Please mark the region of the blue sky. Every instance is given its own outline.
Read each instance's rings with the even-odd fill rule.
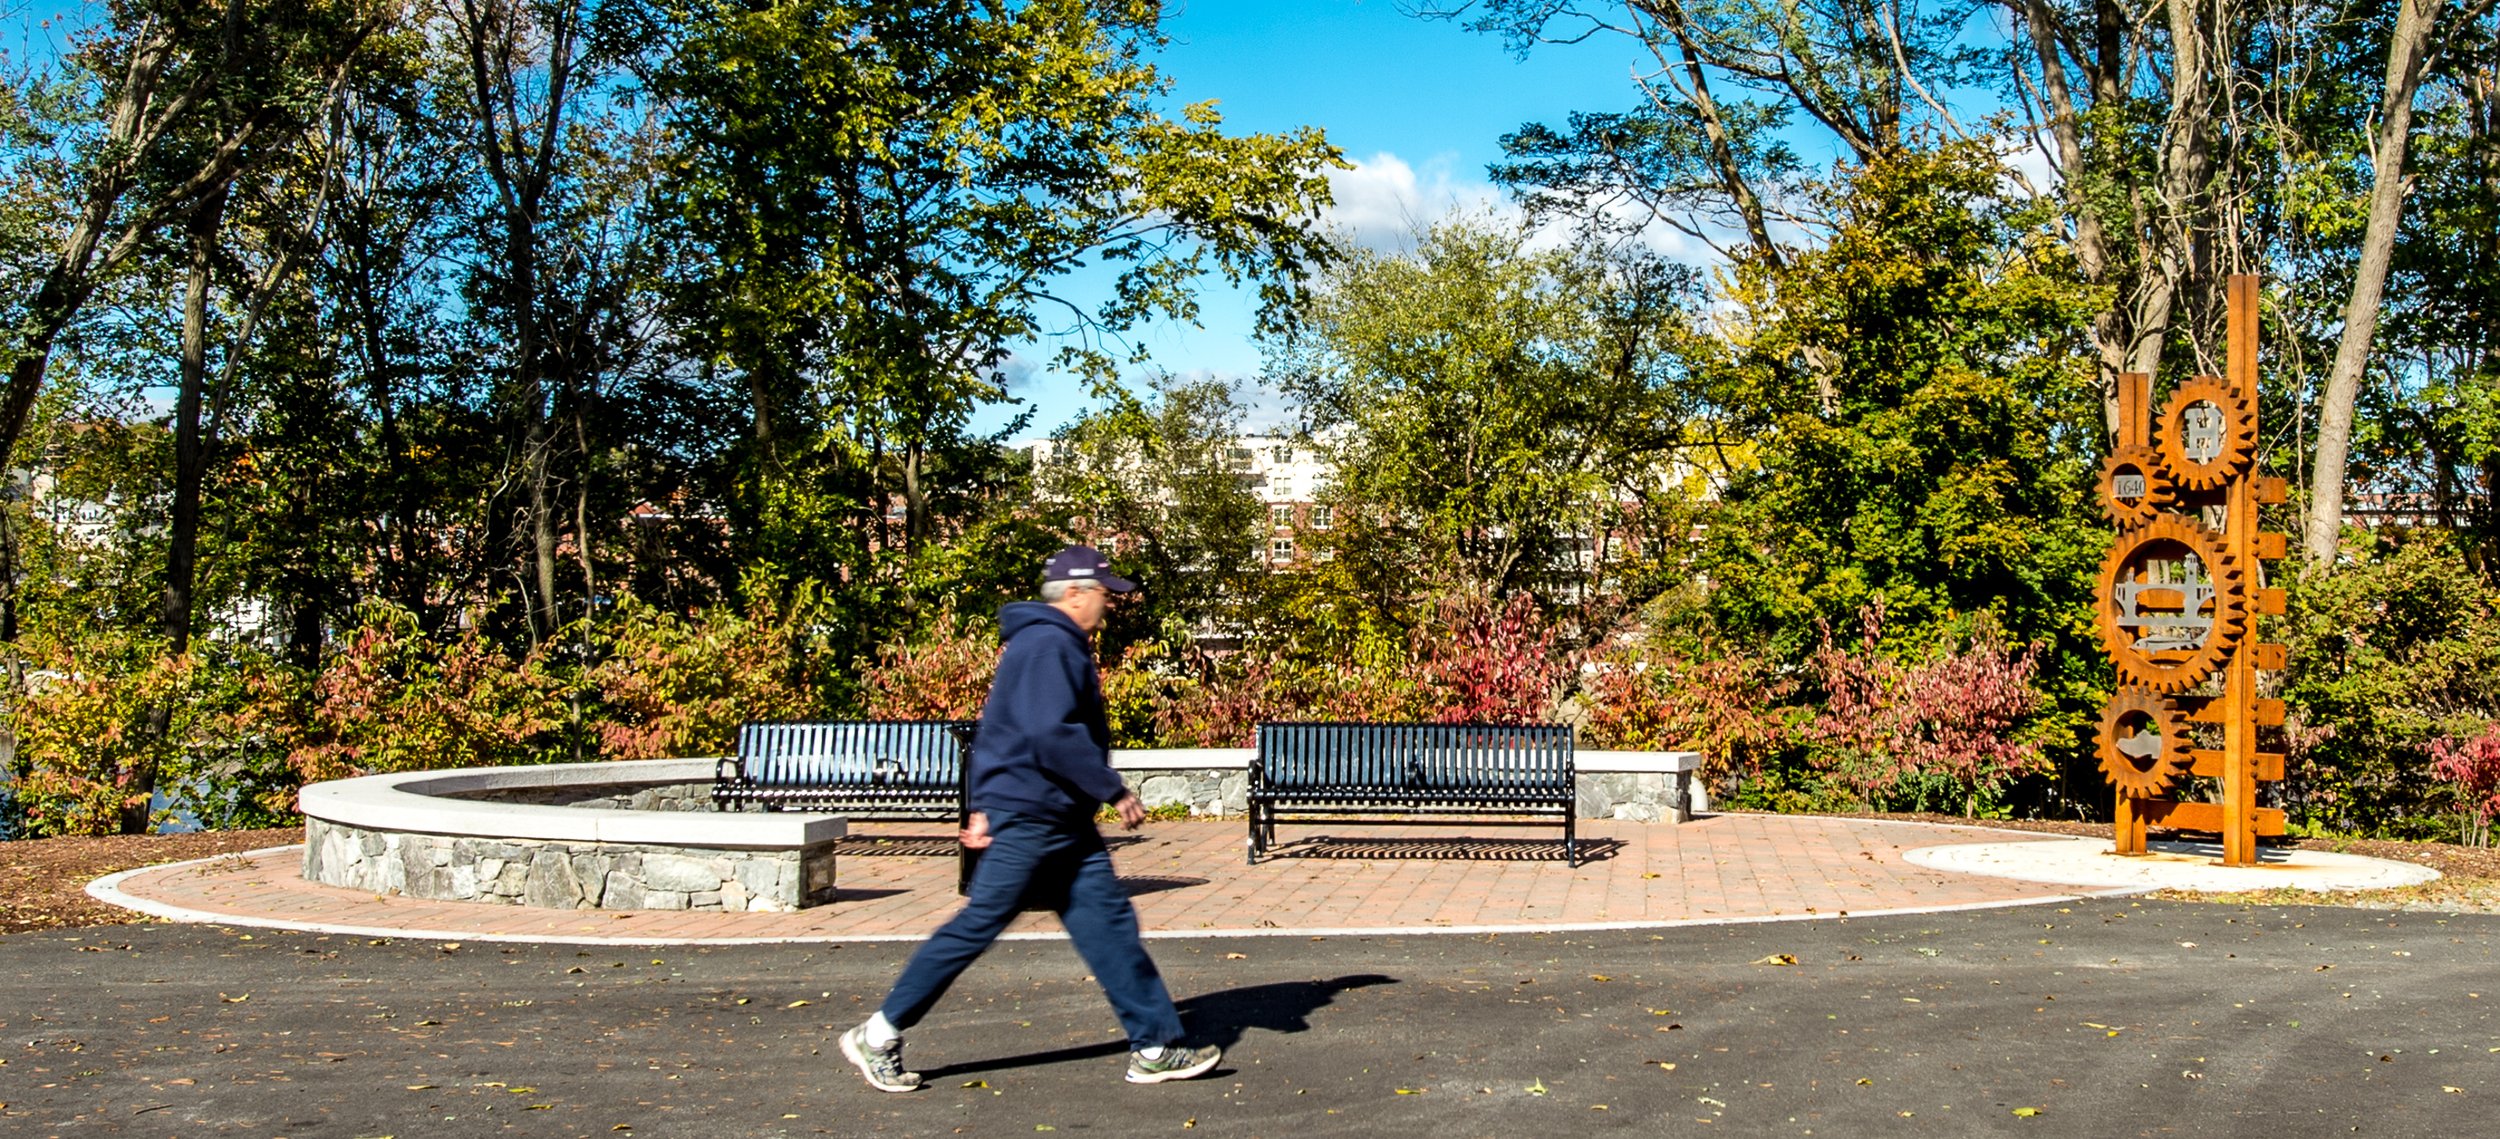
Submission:
[[[1337,203],[1329,219],[1367,242],[1392,242],[1414,222],[1503,200],[1484,175],[1487,164],[1499,157],[1499,137],[1529,121],[1558,121],[1571,110],[1627,110],[1636,95],[1629,75],[1644,58],[1636,44],[1612,36],[1574,46],[1540,46],[1521,59],[1494,36],[1470,32],[1458,23],[1414,17],[1394,0],[1171,0],[1164,26],[1172,41],[1157,63],[1173,82],[1176,105],[1215,99],[1230,131],[1249,132],[1319,126],[1357,167],[1332,179]],[[1242,297],[1213,286],[1203,294],[1202,328],[1162,325],[1140,336],[1161,369],[1241,380],[1254,379],[1261,364],[1250,330],[1251,305]],[[1081,386],[1070,377],[1041,373],[1025,377],[1015,391],[1034,405],[1033,435],[1045,435],[1085,406]],[[1254,408],[1254,424],[1280,412],[1271,400]],[[1004,410],[983,417],[986,429],[1006,422]]]

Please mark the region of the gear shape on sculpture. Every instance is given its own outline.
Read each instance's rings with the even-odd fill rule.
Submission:
[[[2163,796],[2191,767],[2193,761],[2184,717],[2165,697],[2143,687],[2121,686],[2102,714],[2097,735],[2100,770],[2120,795],[2137,800]],[[2153,736],[2148,742],[2143,730],[2149,728]]]
[[[2105,515],[2123,530],[2151,523],[2172,500],[2173,488],[2158,453],[2144,446],[2120,446],[2103,461],[2099,482],[2100,501]],[[2122,498],[2118,492],[2118,479],[2131,475],[2142,480],[2142,493],[2132,499]]]
[[[2097,583],[2096,616],[2104,646],[2116,664],[2121,682],[2172,694],[2196,685],[2218,668],[2248,629],[2247,585],[2242,570],[2222,542],[2222,535],[2175,515],[2165,515],[2121,535],[2106,557]],[[2164,553],[2191,555],[2204,569],[2204,581],[2146,582],[2139,579],[2146,566]],[[2203,635],[2191,642],[2180,636],[2154,637],[2137,630],[2165,627],[2160,614],[2138,611],[2148,599],[2186,619],[2206,619]],[[2194,627],[2173,620],[2167,628]]]
[[[2176,487],[2194,492],[2218,488],[2247,467],[2255,455],[2257,417],[2252,403],[2226,383],[2212,377],[2201,377],[2180,386],[2163,406],[2157,424],[2157,442],[2166,474]]]

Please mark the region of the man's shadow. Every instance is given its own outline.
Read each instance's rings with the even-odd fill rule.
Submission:
[[[1251,1029],[1291,1035],[1309,1030],[1309,1015],[1333,1003],[1340,992],[1400,982],[1395,978],[1377,974],[1356,974],[1334,979],[1270,983],[1211,992],[1176,1001],[1189,1044],[1214,1044],[1230,1050]],[[1103,1058],[1125,1054],[1127,1042],[1117,1040],[1041,1052],[970,1061],[927,1070],[921,1074],[929,1081],[990,1071]]]

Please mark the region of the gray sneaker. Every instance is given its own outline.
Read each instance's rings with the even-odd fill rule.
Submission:
[[[841,1051],[859,1070],[868,1083],[879,1090],[890,1092],[906,1092],[918,1090],[922,1085],[921,1074],[903,1069],[900,1038],[881,1049],[866,1043],[864,1024],[845,1032],[838,1038]]]
[[[1127,1082],[1143,1084],[1189,1079],[1205,1074],[1217,1066],[1221,1059],[1221,1049],[1212,1045],[1191,1048],[1175,1045],[1165,1047],[1160,1057],[1150,1060],[1139,1052],[1132,1051],[1126,1076]]]

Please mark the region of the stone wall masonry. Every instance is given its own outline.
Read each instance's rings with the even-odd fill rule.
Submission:
[[[303,872],[308,880],[378,894],[564,909],[791,911],[832,901],[835,885],[834,843],[826,842],[802,848],[746,849],[641,846],[575,841],[479,837],[376,831],[308,817]]]

